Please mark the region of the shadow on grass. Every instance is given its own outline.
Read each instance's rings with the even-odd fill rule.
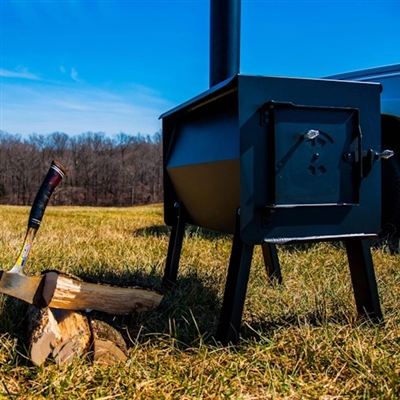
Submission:
[[[214,336],[219,322],[221,307],[221,296],[207,285],[197,274],[192,272],[189,276],[179,277],[178,281],[171,291],[166,291],[164,300],[158,309],[147,315],[133,315],[130,324],[130,335],[142,341],[152,335],[167,335],[175,339],[185,346],[193,346],[196,342],[215,343]],[[293,327],[302,327],[307,326],[318,327],[331,323],[345,325],[357,323],[358,318],[345,312],[338,311],[327,315],[327,310],[318,307],[305,313],[300,310],[282,314],[274,317],[266,316],[265,320],[254,320],[241,326],[240,337],[245,340],[256,340],[266,336],[271,338],[277,331]],[[232,235],[222,233],[193,226],[186,226],[185,234],[190,237],[199,237],[211,241],[217,238],[232,238]],[[170,227],[163,225],[154,225],[137,230],[132,234],[140,236],[152,236],[157,237],[170,235]],[[307,251],[320,243],[301,243],[279,246],[282,250],[290,252],[297,251]],[[345,249],[344,244],[340,242],[332,242],[329,244],[335,248]],[[161,278],[158,277],[157,287],[161,287]]]
[[[121,275],[114,275],[111,269],[104,268],[99,278],[92,275],[79,274],[81,278],[87,282],[109,284],[111,281],[113,285],[122,286],[135,286],[161,293],[164,297],[159,306],[154,310],[141,313],[133,313],[127,316],[108,316],[103,313],[96,314],[97,317],[109,323],[123,333],[128,342],[148,340],[149,336],[170,336],[185,346],[192,346],[198,342],[211,340],[219,316],[220,304],[217,291],[209,286],[194,270],[179,275],[178,280],[172,288],[168,289],[163,286],[162,277],[159,272],[159,267],[155,266],[147,273],[139,269],[130,271]]]
[[[358,317],[354,314],[348,315],[350,314],[338,312],[335,314],[327,316],[325,313],[315,309],[305,313],[297,312],[294,309],[292,313],[288,313],[274,318],[266,317],[265,320],[260,319],[254,320],[249,323],[242,324],[240,337],[245,340],[258,341],[261,339],[271,339],[276,333],[286,329],[297,328],[302,328],[306,327],[317,328],[325,326],[329,324],[345,326],[351,325],[354,326],[361,323],[365,324],[367,320],[364,318]]]
[[[6,333],[10,334],[19,338],[23,336],[24,330],[24,317],[28,304],[21,300],[6,295],[2,295],[3,297],[1,302],[2,306],[0,309],[0,335]]]
[[[159,307],[155,310],[151,312],[142,314],[132,314],[130,324],[130,333],[132,338],[136,338],[140,341],[146,340],[152,336],[167,336],[174,339],[183,346],[196,346],[201,342],[210,342],[214,333],[220,309],[220,305],[217,292],[209,287],[198,277],[196,273],[191,273],[178,278],[177,283],[169,290],[165,292],[164,298]]]
[[[185,230],[185,235],[188,237],[200,237],[204,239],[213,240],[219,238],[232,238],[232,235],[212,230],[191,225],[186,225]],[[160,237],[165,236],[169,237],[171,232],[171,228],[166,225],[154,225],[135,230],[133,233],[134,236],[140,236],[149,237],[147,236]]]
[[[175,345],[182,348],[191,347],[198,347],[201,343],[215,345],[216,341],[214,336],[218,326],[221,310],[221,296],[214,290],[209,287],[193,273],[184,277],[180,277],[174,287],[166,295],[159,308],[151,312],[142,315],[132,314],[129,326],[130,336],[140,342],[159,336],[177,339]],[[284,310],[278,315],[265,315],[265,317],[256,317],[252,320],[242,322],[240,330],[240,340],[249,341],[262,341],[266,338],[271,338],[278,332],[285,329],[310,327],[315,328],[326,326],[330,324],[346,326],[354,326],[367,323],[368,319],[357,316],[354,304],[354,312],[347,310],[339,310],[333,311],[318,306],[307,311],[293,309],[288,312]],[[269,302],[267,297],[264,302]]]
[[[12,354],[12,360],[9,365],[30,366],[32,365],[28,357],[27,338],[27,322],[25,317],[28,306],[28,304],[21,300],[8,296],[4,295],[0,302],[1,305],[0,310],[0,336],[5,335],[9,338],[13,338],[9,342],[8,346],[12,346],[12,353],[9,348],[9,353]]]

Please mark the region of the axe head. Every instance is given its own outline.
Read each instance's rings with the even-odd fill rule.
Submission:
[[[22,300],[26,302],[40,307],[44,305],[44,300],[42,296],[44,281],[44,275],[36,276],[28,276],[18,273],[0,271],[0,292]]]

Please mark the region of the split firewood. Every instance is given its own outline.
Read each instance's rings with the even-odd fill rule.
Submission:
[[[81,355],[90,348],[91,340],[91,332],[88,320],[85,314],[78,312],[69,310],[57,309],[50,309],[53,314],[55,315],[61,335],[60,339],[53,350],[52,355],[58,365],[64,364]]]
[[[105,284],[84,282],[73,276],[54,271],[50,271],[45,274],[45,280],[42,293],[46,304],[52,308],[57,308],[83,311],[88,309],[92,309],[110,314],[122,314],[136,312],[148,311],[157,307],[160,303],[163,297],[160,293],[140,288],[111,286]]]
[[[20,273],[0,271],[0,292],[20,299],[39,307],[47,306],[51,308],[56,308],[80,311],[91,309],[111,314],[128,314],[132,312],[139,312],[152,310],[160,304],[163,296],[157,292],[135,287],[121,287],[98,283],[89,283],[71,275],[55,271],[49,271],[40,276],[26,276]]]
[[[45,307],[41,308],[34,305],[28,306],[28,339],[31,361],[37,365],[42,365],[49,356],[53,357],[57,364],[62,364],[71,361],[74,357],[78,357],[92,348],[94,360],[104,364],[127,361],[127,349],[125,341],[119,331],[106,322],[96,317],[96,313],[91,313],[91,318],[88,318],[87,310],[95,310],[111,315],[122,315],[134,312],[148,311],[158,306],[163,298],[161,294],[145,289],[120,287],[96,283],[85,282],[74,276],[54,271],[48,271],[43,274],[43,279],[38,287],[41,292]]]
[[[34,306],[29,306],[27,311],[28,323],[28,339],[30,358],[35,365],[42,365],[49,356],[51,355],[59,365],[66,363],[79,356],[89,349],[91,341],[91,333],[88,321],[86,315],[69,310],[64,310],[47,308],[38,308]]]
[[[28,331],[28,341],[30,357],[31,360],[34,364],[39,366],[43,364],[47,358],[52,352],[61,336],[58,326],[58,324],[53,314],[49,308],[43,308],[41,309],[35,306],[31,305],[27,308]]]
[[[29,355],[32,362],[40,367],[48,357],[52,357],[58,365],[65,364],[86,353],[92,348],[93,360],[106,365],[127,361],[127,345],[120,332],[108,323],[93,316],[88,318],[88,314],[70,310],[52,309],[48,307],[40,308],[30,305],[27,312],[28,324],[28,335]]]

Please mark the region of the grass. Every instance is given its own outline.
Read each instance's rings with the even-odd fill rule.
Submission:
[[[214,399],[339,399],[362,398],[397,399],[400,394],[400,254],[391,254],[383,244],[372,249],[382,309],[385,317],[385,324],[379,325],[357,318],[345,251],[339,243],[319,243],[301,248],[294,246],[278,247],[284,282],[282,286],[268,283],[260,249],[256,246],[243,317],[240,342],[237,346],[225,348],[218,346],[213,339],[219,316],[232,240],[228,235],[219,235],[192,228],[185,236],[177,285],[166,296],[157,310],[117,321],[130,342],[129,359],[124,365],[104,366],[91,362],[89,354],[65,366],[57,366],[51,359],[42,367],[32,366],[27,357],[24,317],[26,304],[0,294],[0,398],[31,399]],[[48,207],[25,272],[34,275],[48,269],[56,269],[84,277],[108,281],[118,284],[131,284],[160,289],[170,231],[164,225],[161,204],[143,207],[120,208]],[[0,269],[7,270],[13,265],[22,244],[29,211],[28,207],[0,206]]]

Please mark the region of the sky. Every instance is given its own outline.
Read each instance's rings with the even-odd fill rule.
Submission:
[[[33,133],[46,135],[55,132],[75,135],[87,132],[102,132],[110,136],[120,133],[151,135],[161,130],[161,114],[209,89],[209,0],[0,0],[0,131],[27,137]],[[241,45],[240,72],[244,74],[317,78],[360,69],[400,63],[400,0],[316,0],[312,1],[292,0],[241,0]]]

